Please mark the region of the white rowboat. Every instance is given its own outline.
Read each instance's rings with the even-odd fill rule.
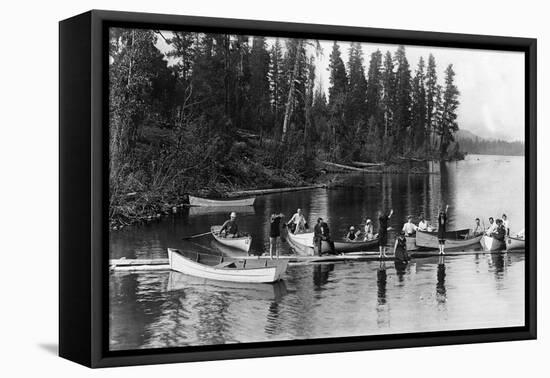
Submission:
[[[271,283],[280,280],[286,271],[288,264],[288,260],[284,259],[266,260],[226,259],[215,256],[210,256],[204,257],[201,261],[201,254],[193,254],[197,258],[190,258],[192,255],[187,256],[177,249],[168,248],[168,255],[170,268],[175,271],[192,276],[221,281],[248,283]]]
[[[219,243],[232,248],[244,251],[248,253],[250,249],[252,241],[251,236],[235,237],[224,237],[220,236],[220,232],[221,226],[217,225],[211,227],[211,232],[213,236]]]
[[[485,235],[483,235],[481,240],[480,242],[482,246],[484,251],[500,251],[505,249],[505,243],[504,241],[500,241],[492,237]]]
[[[471,249],[477,246],[479,250],[479,245],[482,235],[472,237],[464,236],[457,230],[455,237],[446,237],[450,235],[446,235],[445,244],[445,249]],[[439,245],[439,242],[437,233],[432,233],[420,231],[417,231],[416,236],[416,246],[419,247],[431,249],[437,249]]]
[[[510,236],[506,238],[506,250],[510,251],[513,250],[524,250],[525,248],[525,239],[521,238],[513,237]]]
[[[189,204],[192,206],[221,206],[225,207],[238,206],[252,206],[255,201],[255,197],[244,198],[240,199],[233,199],[221,200],[207,199],[193,196],[189,195]]]
[[[290,232],[287,233],[287,240],[290,245],[298,255],[306,256],[310,256],[314,255],[314,246],[313,241],[314,233],[309,233],[293,234]],[[335,252],[340,253],[345,253],[365,251],[371,250],[378,245],[378,238],[365,241],[362,240],[354,241],[334,241]],[[325,253],[332,252],[328,242],[323,241],[321,244],[321,253]]]

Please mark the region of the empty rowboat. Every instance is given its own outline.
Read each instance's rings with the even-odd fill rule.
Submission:
[[[489,236],[485,235],[483,235],[481,241],[480,241],[484,251],[500,251],[505,249],[505,244],[504,240],[499,240]]]
[[[211,227],[211,232],[216,241],[228,247],[229,247],[247,252],[250,250],[252,239],[250,235],[239,237],[224,237],[220,235],[220,231],[221,227],[220,225],[216,225]]]
[[[185,253],[176,249],[168,248],[168,255],[170,268],[175,271],[192,276],[221,281],[248,283],[269,283],[279,281],[286,271],[288,264],[288,259],[255,259],[251,260],[243,259],[229,259],[221,257],[196,253]]]
[[[515,250],[525,250],[525,239],[523,238],[509,236],[509,237],[506,238],[506,250],[510,251]]]
[[[468,236],[470,230],[466,229],[464,230],[452,231],[446,233],[445,242],[445,249],[451,249],[455,250],[462,249],[475,249],[476,247],[480,248],[480,242],[482,235],[472,237]],[[416,236],[416,246],[420,248],[437,249],[439,245],[439,241],[437,232],[431,232],[417,231]]]
[[[304,256],[310,256],[314,255],[313,233],[292,234],[291,232],[288,232],[287,239],[288,243],[296,253],[296,254]],[[346,253],[364,251],[370,250],[374,248],[378,245],[378,238],[366,241],[358,241],[354,242],[350,241],[334,241],[334,245],[336,253]],[[323,241],[321,245],[321,253],[328,253],[332,251],[328,243]]]
[[[438,236],[437,231],[418,231],[427,234],[428,234],[436,238],[430,238],[431,241],[426,246],[418,245],[416,240],[416,236],[406,236],[407,246],[407,251],[412,251],[422,249],[438,249]],[[465,239],[471,231],[468,229],[459,229],[461,230],[448,231],[445,233],[446,237],[446,240],[451,239]],[[426,238],[421,239],[421,244],[428,243]],[[434,240],[436,241],[434,245]]]
[[[255,197],[244,198],[240,199],[229,199],[225,200],[209,199],[202,198],[189,195],[189,204],[192,206],[210,206],[215,207],[219,206],[223,207],[242,206],[252,206],[255,201]]]

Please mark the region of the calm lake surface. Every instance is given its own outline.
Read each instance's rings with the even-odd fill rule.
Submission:
[[[414,259],[404,267],[390,262],[382,263],[377,261],[295,266],[289,268],[283,281],[273,285],[253,285],[225,283],[200,279],[173,272],[110,273],[110,348],[114,350],[366,335],[515,326],[524,326],[524,290],[525,262],[523,253],[492,255],[481,253],[474,255]],[[391,226],[400,229],[407,216],[423,213],[433,222],[440,205],[449,204],[449,229],[472,227],[475,218],[499,217],[504,213],[508,215],[513,233],[524,228],[524,157],[469,155],[465,161],[449,163],[442,167],[441,175],[342,175],[347,187],[275,194],[257,197],[255,207],[238,209],[239,228],[253,234],[252,252],[260,254],[268,249],[269,215],[274,212],[283,212],[288,219],[298,207],[302,207],[311,225],[319,215],[327,219],[334,239],[340,239],[350,225],[359,225],[367,216],[374,220],[378,208],[394,209]],[[157,222],[110,233],[110,258],[165,258],[167,246],[207,253],[231,255],[231,250],[221,247],[210,236],[182,242],[182,236],[208,231],[211,225],[223,223],[230,210],[215,212],[198,208],[191,208]],[[286,243],[281,243],[283,253],[289,253]],[[390,232],[390,244],[395,233]]]

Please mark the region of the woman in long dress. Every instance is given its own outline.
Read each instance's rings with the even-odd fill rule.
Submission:
[[[440,256],[445,254],[444,248],[447,223],[447,214],[448,208],[448,204],[445,209],[445,210],[440,209],[440,210],[438,218],[438,234],[439,248],[439,252]]]

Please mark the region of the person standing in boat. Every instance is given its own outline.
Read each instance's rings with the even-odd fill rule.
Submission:
[[[502,241],[504,241],[506,234],[506,230],[503,222],[501,219],[497,219],[495,223],[497,224],[495,231],[494,231],[489,235],[492,237],[497,240]]]
[[[483,234],[484,232],[484,230],[480,222],[480,220],[479,218],[475,218],[475,224],[472,230],[471,231],[472,236],[478,236]]]
[[[440,256],[445,254],[444,248],[446,235],[447,219],[447,214],[449,206],[447,205],[446,204],[445,210],[441,209],[440,208],[438,219],[438,234],[439,248],[439,252]]]
[[[391,209],[389,214],[386,214],[381,211],[378,211],[379,227],[378,234],[379,240],[379,244],[380,258],[387,257],[386,254],[388,229],[388,223],[393,213],[393,209]]]
[[[346,240],[351,241],[356,241],[360,232],[361,231],[356,230],[354,226],[350,226],[349,230],[345,237]]]
[[[506,214],[502,214],[502,219],[503,225],[506,231],[506,236],[509,236],[510,228],[510,224]]]
[[[237,215],[236,212],[231,212],[229,220],[225,221],[221,228],[219,233],[220,235],[221,236],[229,238],[230,237],[234,238],[238,237],[239,229],[238,231],[238,226],[236,222]]]
[[[402,229],[406,236],[411,236],[415,235],[418,228],[412,221],[412,218],[413,217],[409,216],[407,221],[404,225]]]
[[[281,234],[281,230],[280,229],[281,225],[281,221],[284,216],[281,212],[280,214],[272,214],[270,221],[270,247],[269,251],[270,253],[270,257],[272,260],[275,253],[277,258],[279,258],[279,251],[277,247],[278,240]]]
[[[494,231],[495,233],[497,226],[495,222],[493,217],[490,217],[489,220],[489,226],[486,231],[486,233],[489,237]]]
[[[290,228],[290,229],[293,234],[297,234],[305,232],[308,227],[306,220],[300,208],[298,208],[297,211],[292,217],[287,224]]]
[[[374,226],[371,220],[370,219],[366,219],[364,230],[365,233],[364,240],[365,241],[373,240],[374,238]]]

